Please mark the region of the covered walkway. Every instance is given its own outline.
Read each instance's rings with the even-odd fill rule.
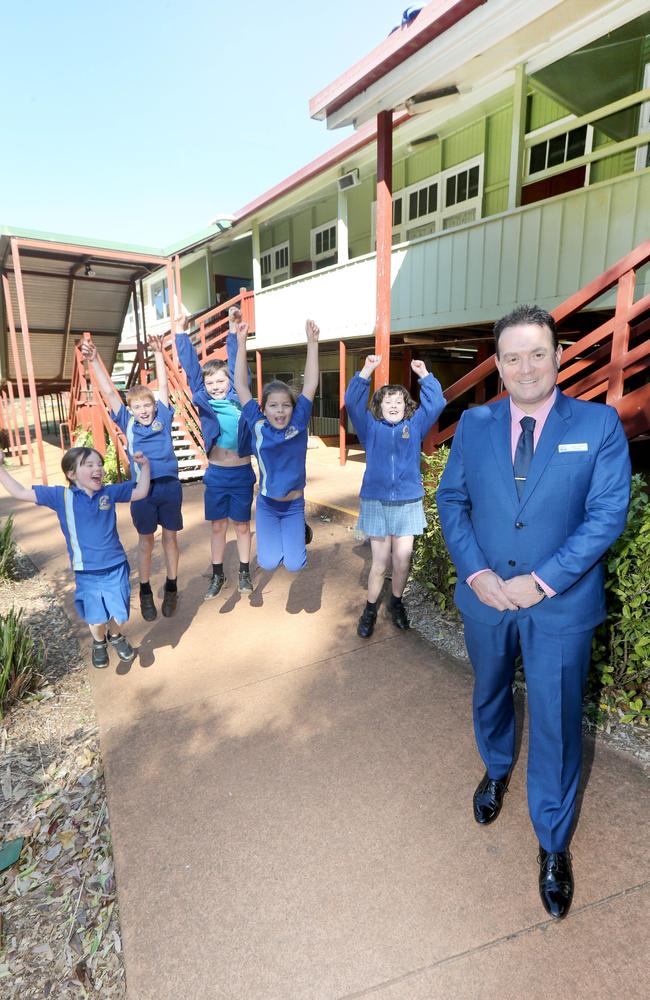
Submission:
[[[354,632],[370,553],[353,538],[349,522],[362,467],[352,461],[343,469],[319,450],[309,452],[310,501],[331,505],[311,514],[314,533],[309,569],[299,576],[257,574],[258,589],[249,602],[230,587],[213,603],[202,603],[209,564],[201,485],[186,486],[181,572],[182,597],[176,617],[146,624],[134,608],[129,633],[141,650],[133,665],[92,674],[106,773],[130,1000],[541,1000],[550,997],[639,1000],[645,994],[647,929],[650,913],[650,863],[647,851],[647,784],[639,764],[600,743],[585,742],[586,766],[579,825],[573,842],[576,894],[570,917],[558,926],[546,921],[536,887],[536,842],[527,817],[525,786],[526,734],[502,815],[494,826],[482,830],[471,819],[471,795],[482,770],[471,733],[469,668],[437,653],[415,633],[398,634],[383,615],[371,640],[363,643]],[[61,540],[49,512],[15,504],[18,540],[71,603],[71,581]],[[120,531],[134,562],[136,537],[126,507],[120,510]],[[232,578],[237,553],[230,541],[225,562]],[[152,581],[164,582],[158,552]]]

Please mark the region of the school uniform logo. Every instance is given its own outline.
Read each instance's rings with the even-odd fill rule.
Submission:
[[[298,435],[299,433],[298,429],[292,425],[290,425],[285,432],[284,439],[288,440]]]
[[[108,495],[102,495],[99,499],[99,510],[105,511],[110,509],[111,505],[111,501]]]
[[[150,426],[153,432],[159,432],[163,430],[163,424],[159,419],[154,420]]]
[[[401,436],[403,440],[407,440],[410,438],[410,434],[409,425],[405,424],[402,431],[402,435]]]

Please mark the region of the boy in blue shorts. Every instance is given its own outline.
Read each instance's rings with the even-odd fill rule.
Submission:
[[[183,528],[182,507],[182,488],[178,476],[178,462],[173,448],[172,429],[174,410],[169,404],[168,384],[163,355],[162,336],[151,336],[148,341],[154,352],[159,389],[158,402],[149,387],[138,385],[127,391],[128,410],[99,362],[96,346],[89,340],[81,344],[82,355],[92,364],[101,391],[112,412],[113,420],[126,436],[128,454],[133,477],[138,480],[139,470],[134,460],[134,452],[139,450],[149,458],[151,466],[151,483],[148,495],[131,504],[132,520],[138,532],[138,566],[140,585],[140,609],[145,621],[155,621],[157,612],[150,582],[151,564],[156,531],[159,524],[162,530],[162,542],[167,574],[162,605],[162,616],[169,617],[174,613],[177,603],[177,576],[179,556],[177,532]]]
[[[226,582],[223,564],[229,518],[234,524],[239,560],[238,589],[240,593],[251,593],[253,588],[250,572],[251,532],[250,523],[255,476],[251,463],[251,440],[245,423],[240,421],[241,408],[233,384],[235,360],[237,355],[237,339],[235,328],[241,317],[240,310],[234,307],[229,310],[229,333],[227,337],[227,361],[208,360],[202,368],[187,332],[176,334],[178,358],[187,378],[192,394],[192,401],[198,411],[209,465],[204,477],[205,490],[204,499],[206,520],[211,522],[211,547],[212,577],[204,600],[211,600],[219,594]],[[189,315],[185,314],[178,319],[179,326],[186,332],[189,325]]]
[[[25,487],[12,477],[4,466],[4,455],[0,450],[0,482],[14,498],[48,507],[56,512],[65,538],[76,582],[75,607],[80,617],[88,624],[93,640],[91,662],[95,668],[105,668],[109,665],[108,645],[112,646],[121,660],[130,661],[135,655],[132,646],[119,629],[129,619],[130,601],[129,566],[124,549],[117,534],[115,504],[120,502],[137,501],[148,494],[149,486],[149,461],[140,451],[134,455],[141,467],[139,482],[131,481],[110,485],[103,485],[103,457],[94,448],[74,447],[65,453],[61,466],[69,486],[47,487],[43,486]]]

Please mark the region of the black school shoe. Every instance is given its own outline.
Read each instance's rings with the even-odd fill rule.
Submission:
[[[165,589],[164,592],[161,609],[163,617],[171,617],[174,613],[177,607],[178,593],[176,590],[172,591]]]
[[[249,570],[240,570],[238,580],[238,589],[239,593],[252,593],[254,589]]]
[[[403,630],[409,629],[410,625],[406,610],[400,598],[398,601],[393,601],[390,606],[389,610],[393,623],[398,629]]]
[[[106,639],[99,641],[93,639],[91,654],[91,658],[92,666],[96,668],[101,669],[108,667],[109,663],[109,657]]]
[[[126,637],[121,632],[114,636],[108,634],[108,641],[115,650],[119,658],[123,661],[129,661],[133,659],[135,655],[135,651]]]
[[[212,577],[207,591],[203,600],[207,601],[216,598],[221,591],[226,581],[225,574],[221,573],[215,573]]]
[[[363,611],[359,619],[357,629],[357,633],[359,637],[366,638],[370,637],[374,630],[377,614],[366,606]]]
[[[145,621],[154,621],[157,617],[157,611],[152,593],[144,593],[140,592],[140,608],[142,616]],[[163,604],[163,614],[165,613]]]

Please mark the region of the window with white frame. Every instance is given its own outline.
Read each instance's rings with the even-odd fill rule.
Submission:
[[[337,263],[337,221],[334,220],[311,230],[311,254],[312,266],[317,269]]]
[[[155,312],[155,319],[158,321],[169,317],[169,299],[167,281],[164,277],[162,280],[152,283],[150,290],[151,304]]]
[[[483,154],[454,167],[404,188],[393,197],[393,244],[415,239],[480,218],[482,213],[483,173]],[[371,238],[373,247],[376,241],[376,201],[372,205],[371,228]]]
[[[584,125],[577,128],[569,130],[561,134],[534,144],[529,148],[528,172],[530,176],[582,156],[591,150],[593,131],[590,126]]]
[[[274,246],[260,255],[260,263],[263,288],[270,285],[290,279],[290,257],[289,242]]]

